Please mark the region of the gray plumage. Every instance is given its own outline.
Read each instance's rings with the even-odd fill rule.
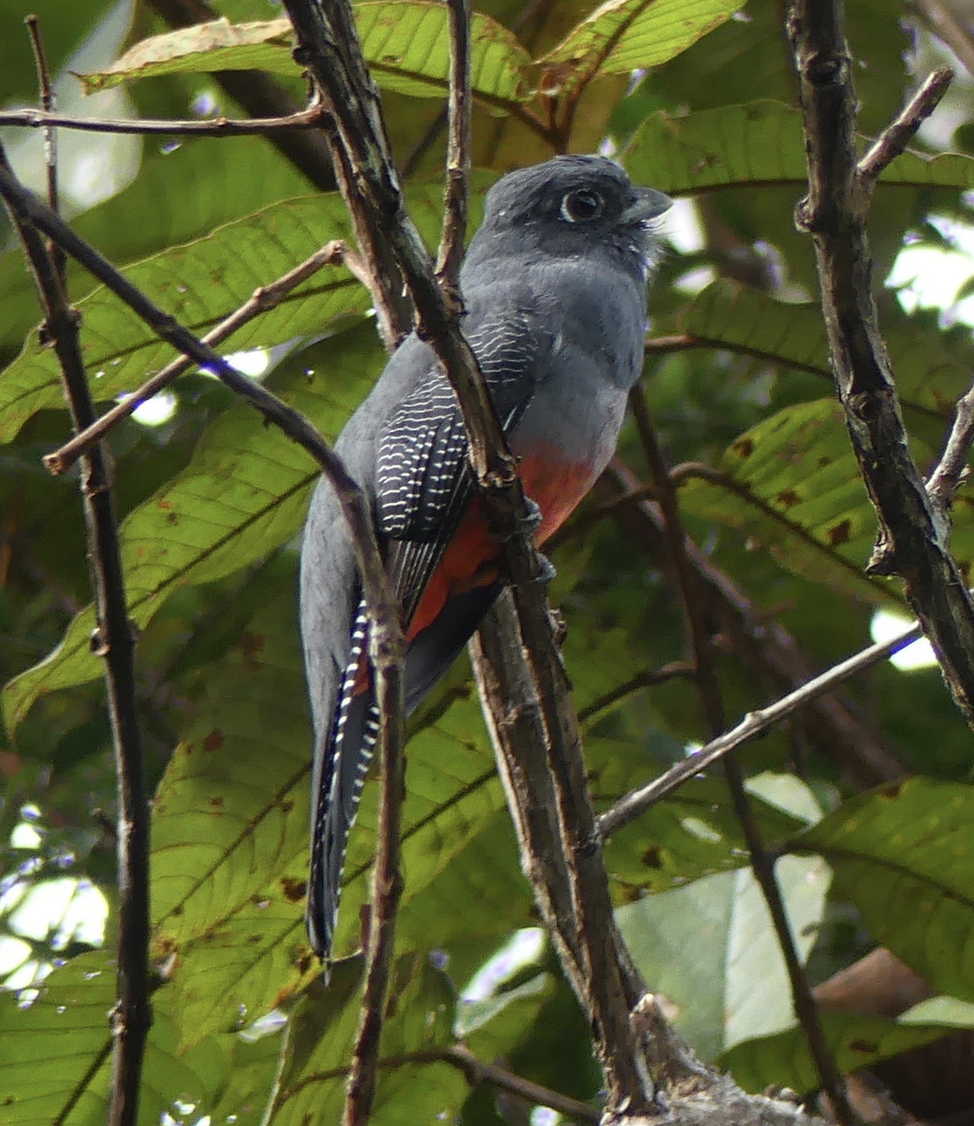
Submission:
[[[647,225],[670,205],[661,193],[633,187],[620,167],[600,157],[568,156],[505,176],[488,193],[484,222],[472,242],[460,278],[467,311],[462,328],[478,359],[514,452],[551,465],[551,485],[557,492],[559,471],[572,466],[573,505],[601,472],[614,450],[629,391],[642,371],[647,278],[656,250]],[[330,957],[346,845],[378,729],[370,686],[361,691],[368,636],[353,555],[338,504],[327,481],[321,480],[311,501],[301,557],[301,626],[315,733],[312,785],[312,861],[307,916],[310,942],[323,959]],[[376,525],[407,629],[429,581],[475,494],[466,459],[466,439],[453,393],[430,347],[412,334],[403,343],[336,443],[336,449],[374,504]],[[406,661],[407,707],[410,711],[450,665],[501,589],[497,582],[452,594],[443,612],[411,642]]]

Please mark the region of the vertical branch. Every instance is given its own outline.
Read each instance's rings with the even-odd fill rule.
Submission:
[[[856,1120],[849,1104],[845,1087],[827,1046],[817,1007],[796,947],[774,869],[774,860],[765,849],[745,787],[743,772],[736,757],[729,755],[723,761],[724,771],[749,852],[751,868],[764,896],[787,969],[795,1012],[802,1025],[823,1089],[827,1092],[840,1124],[852,1126]],[[696,575],[689,562],[676,493],[661,450],[641,384],[631,394],[632,407],[662,514],[669,552],[678,582],[689,634],[697,684],[710,741],[718,737],[726,728],[726,716],[710,637],[706,624]]]
[[[468,185],[470,165],[471,102],[470,49],[470,16],[468,0],[448,0],[451,41],[450,84],[448,111],[448,138],[443,231],[437,256],[436,273],[446,291],[448,300],[459,301],[458,282],[468,218]]]
[[[133,663],[135,642],[127,611],[116,520],[111,492],[111,474],[105,448],[98,444],[82,458],[80,482],[98,627],[93,642],[95,651],[105,659],[105,678],[114,749],[118,796],[117,847],[119,922],[116,1004],[112,1012],[113,1051],[109,1126],[135,1126],[145,1045],[151,1020],[148,992],[149,887],[149,811],[145,793]],[[59,272],[31,220],[5,193],[4,198],[27,255],[45,314],[45,328],[60,362],[65,395],[76,433],[91,424],[96,418],[86,378],[79,338],[79,318],[68,303]],[[0,146],[0,175],[13,179],[13,173]]]
[[[938,83],[919,92],[907,121],[900,119],[884,132],[860,166],[856,145],[856,100],[841,0],[794,0],[788,20],[803,113],[809,180],[808,196],[798,204],[796,219],[813,239],[832,370],[861,475],[880,520],[880,536],[868,568],[874,573],[899,575],[908,598],[935,650],[949,687],[968,724],[974,726],[974,607],[963,576],[948,549],[948,524],[931,500],[912,456],[886,349],[878,327],[878,313],[872,287],[872,262],[866,232],[866,220],[876,177],[936,105],[946,86]]]

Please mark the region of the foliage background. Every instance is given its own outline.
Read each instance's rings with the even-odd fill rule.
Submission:
[[[766,636],[785,629],[806,669],[824,668],[866,643],[875,609],[902,605],[897,583],[862,575],[876,529],[831,390],[810,245],[791,222],[805,172],[793,77],[778,3],[674,0],[616,5],[631,20],[605,58],[595,48],[616,26],[596,19],[558,50],[591,5],[483,3],[475,38],[475,202],[500,173],[553,155],[519,115],[543,104],[531,91],[553,80],[584,88],[566,141],[573,152],[609,143],[635,179],[696,203],[670,218],[674,241],[655,285],[644,388],[668,461],[681,464],[681,515],[711,566],[735,586],[751,633],[721,628],[719,672],[728,716],[756,707],[788,688]],[[295,627],[296,541],[315,474],[305,455],[204,375],[182,378],[171,419],[153,428],[131,421],[112,436],[131,616],[139,627],[139,703],[153,788],[153,958],[170,972],[155,994],[142,1120],[331,1121],[337,1114],[357,1006],[358,960],[343,963],[323,995],[302,933],[310,732]],[[0,678],[3,690],[0,922],[10,986],[55,967],[37,993],[0,995],[1,1123],[98,1121],[105,1111],[112,992],[113,776],[99,665],[87,648],[93,622],[75,480],[51,480],[39,460],[69,434],[53,358],[36,341],[38,312],[21,257],[5,227],[0,270]],[[902,1018],[831,1014],[827,1031],[845,1069],[932,1039],[947,1025],[969,1026],[974,990],[970,736],[934,669],[904,673],[886,663],[844,689],[854,729],[918,779],[859,797],[868,775],[838,756],[835,730],[801,716],[745,753],[766,839],[788,854],[777,867],[809,971],[818,982],[881,941],[945,996]],[[404,850],[407,884],[376,1120],[494,1122],[509,1111],[445,1061],[458,1036],[477,1054],[583,1100],[598,1097],[586,1029],[547,951],[476,1003],[460,999],[463,985],[514,931],[535,921],[465,657],[412,721]],[[329,239],[350,235],[340,198],[317,188],[263,137],[147,140],[105,150],[81,133],[64,153],[74,225],[172,313],[199,334]],[[776,950],[721,781],[700,779],[613,839],[607,852],[622,923],[648,981],[669,998],[678,1025],[706,1057],[722,1059],[744,1086],[815,1087]],[[686,654],[685,625],[660,538],[633,508],[612,506],[624,469],[641,485],[649,479],[636,428],[626,428],[617,465],[558,541],[552,597],[569,623],[565,655],[584,723],[592,789],[600,808],[663,769],[706,733],[695,688],[679,678],[648,689],[632,682]],[[385,362],[361,290],[343,270],[328,270],[230,340],[225,350],[272,349],[268,384],[333,438]],[[439,226],[445,48],[435,36],[436,4],[362,5],[395,151],[408,171],[412,211],[431,243]],[[897,160],[877,194],[870,230],[880,283],[906,241],[948,249],[974,179],[967,78],[921,140],[959,155]],[[884,293],[882,319],[917,460],[931,465],[972,364],[968,327]],[[865,133],[880,129],[943,50],[909,6],[860,0],[848,12]],[[106,403],[169,358],[142,326],[72,268],[93,388]],[[137,65],[106,111],[158,117],[241,112],[221,87],[212,48],[151,73]],[[163,4],[35,5],[56,68],[109,16],[98,59],[72,69],[101,70],[128,44],[166,29]],[[0,0],[0,98],[28,104],[35,82],[18,0]],[[372,847],[373,801],[369,786],[350,852],[337,951],[355,951]],[[219,65],[262,68],[300,104],[305,85],[281,41],[241,46]],[[45,933],[31,933],[30,899],[45,889],[72,903]],[[959,495],[952,544],[965,569],[974,554],[972,501]],[[98,887],[110,908],[104,949],[82,923],[96,900],[77,891],[77,878]],[[228,0],[213,11],[235,21],[279,18],[270,0]],[[18,168],[39,183],[39,137],[18,149]]]

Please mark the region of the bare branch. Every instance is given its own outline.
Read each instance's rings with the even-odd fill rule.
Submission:
[[[13,126],[48,129],[55,126],[79,131],[129,135],[202,135],[214,138],[271,133],[280,130],[305,130],[320,127],[324,112],[320,105],[314,104],[305,109],[282,117],[253,118],[244,120],[230,119],[223,116],[200,120],[158,120],[86,118],[29,108],[18,110],[0,111],[0,126]]]
[[[974,78],[974,40],[968,27],[958,20],[949,7],[940,0],[913,0],[909,6],[919,14],[931,31],[947,45],[964,66],[970,75]]]
[[[134,634],[128,618],[116,519],[111,491],[111,471],[104,449],[98,445],[84,458],[80,482],[98,627],[93,641],[95,651],[105,658],[106,691],[113,737],[118,797],[117,857],[119,898],[119,925],[116,1003],[111,1015],[114,1043],[109,1126],[132,1126],[137,1120],[143,1058],[151,1020],[148,978],[149,898],[149,808],[146,800],[134,678]],[[23,193],[0,145],[0,191],[26,251],[45,313],[45,328],[60,362],[65,395],[76,431],[88,425],[95,418],[79,341],[79,318],[68,302],[58,271],[29,214],[10,193],[11,185]]]
[[[269,74],[258,70],[251,69],[243,71],[217,71],[209,79],[223,89],[252,119],[288,118],[301,110],[288,91]],[[335,191],[336,179],[328,146],[321,129],[304,129],[275,129],[267,134],[268,142],[313,185],[321,191]],[[146,0],[147,7],[157,14],[172,28],[191,26],[217,19],[221,14],[200,0]]]
[[[736,727],[710,742],[646,786],[631,792],[598,818],[599,828],[604,838],[611,836],[689,780],[723,758],[729,752],[758,737],[812,701],[862,671],[893,655],[924,635],[919,623],[915,623],[890,640],[866,648],[811,680],[806,684],[767,707],[750,712]]]
[[[803,1029],[822,1086],[829,1097],[842,1126],[853,1126],[854,1118],[839,1071],[827,1047],[818,1011],[799,957],[771,857],[765,848],[744,783],[744,774],[737,759],[730,756],[722,760],[735,812],[748,847],[751,868],[765,900],[789,977],[794,1008]],[[711,740],[726,727],[724,707],[710,635],[705,622],[703,600],[699,597],[697,576],[690,563],[674,483],[667,470],[641,385],[631,393],[631,404],[660,505],[669,548],[688,627],[698,689]]]
[[[934,647],[955,700],[969,724],[974,725],[974,605],[956,563],[948,551],[948,525],[931,501],[910,451],[885,346],[879,332],[865,222],[869,191],[857,170],[855,143],[855,95],[840,0],[796,0],[788,23],[799,79],[809,166],[809,194],[798,208],[798,221],[813,236],[833,372],[861,473],[880,520],[880,538],[868,568],[873,573],[900,575],[912,607]]]
[[[201,339],[202,343],[212,346],[219,344],[252,319],[277,305],[294,289],[327,265],[341,264],[346,266],[356,278],[366,284],[367,274],[362,264],[343,242],[337,240],[329,243],[301,264],[271,284],[254,290],[252,297]],[[134,392],[128,395],[83,431],[43,459],[45,465],[52,474],[59,475],[67,471],[81,455],[145,402],[193,366],[193,360],[184,355],[164,367]]]
[[[936,108],[954,77],[953,71],[948,68],[941,68],[933,72],[927,77],[906,106],[874,142],[858,163],[857,170],[860,182],[868,188],[894,159],[901,154],[922,124]]]
[[[468,217],[468,183],[470,167],[470,117],[471,95],[470,56],[470,14],[468,0],[448,0],[451,44],[450,87],[448,110],[449,132],[446,171],[443,232],[437,256],[436,272],[442,284],[446,286],[448,300],[459,301],[458,283]]]

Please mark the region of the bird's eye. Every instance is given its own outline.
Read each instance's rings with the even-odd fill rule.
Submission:
[[[579,189],[566,194],[562,202],[561,209],[562,217],[570,223],[583,222],[595,219],[601,214],[604,202],[601,196],[596,192],[590,189]]]

